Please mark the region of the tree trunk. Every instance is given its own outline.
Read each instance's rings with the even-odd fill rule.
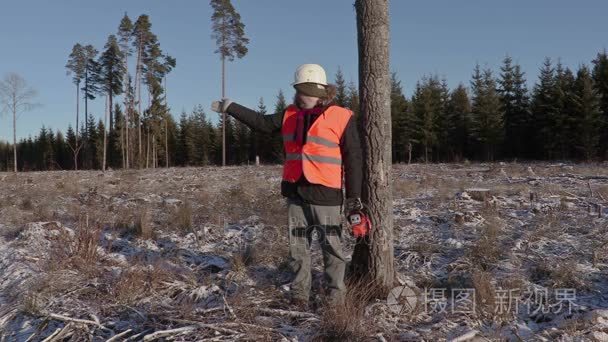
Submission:
[[[149,163],[150,145],[150,132],[148,128],[148,131],[146,139],[147,143],[146,154],[146,163],[145,165],[146,169],[149,168]]]
[[[154,132],[152,135],[152,168],[155,169],[156,167],[157,159],[156,142],[156,138]]]
[[[392,185],[391,174],[392,159],[391,154],[390,78],[389,65],[389,21],[387,0],[357,0],[355,3],[357,18],[359,57],[359,89],[361,105],[362,125],[363,169],[364,177],[362,191],[362,199],[372,222],[372,227],[369,236],[355,246],[352,261],[353,275],[365,278],[375,284],[381,292],[391,289],[395,280],[393,241]]]
[[[139,152],[138,156],[139,162],[139,167],[141,167],[142,155],[142,145],[141,122],[141,80],[140,82],[141,74],[141,66],[142,60],[141,62],[142,49],[141,42],[138,46],[138,51],[136,67],[136,88],[138,99],[138,113],[137,117],[138,135],[138,148]]]
[[[124,117],[125,125],[125,162],[126,168],[130,168],[130,159],[129,157],[130,153],[129,124],[130,124],[129,115],[130,109],[127,107],[125,107],[125,119]]]
[[[123,115],[121,124],[120,133],[121,154],[122,164],[122,168],[126,170],[126,164],[125,145],[125,129],[124,124],[125,120],[124,119],[124,115]]]
[[[222,113],[222,166],[226,166],[226,113]],[[222,54],[222,99],[226,98],[225,97],[225,58]]]
[[[78,154],[76,150],[78,147],[79,127],[79,82],[77,83],[76,102],[76,123],[75,132],[74,161],[74,170],[78,170],[77,158]]]
[[[74,149],[73,151],[74,155],[74,170],[77,171],[78,169],[78,150]]]
[[[84,105],[85,113],[85,132],[86,140],[83,140],[83,163],[85,170],[89,164],[88,160],[87,159],[87,151],[89,138],[88,125],[88,93],[89,91],[88,70],[85,70],[85,87],[84,85],[85,97]]]
[[[16,132],[16,120],[17,110],[16,103],[15,99],[14,99],[12,107],[13,117],[13,142],[14,162],[14,172],[17,173],[17,161],[18,163],[17,157],[17,153]]]
[[[111,81],[109,85],[109,92],[108,97],[105,105],[109,107],[106,111],[106,116],[104,124],[104,140],[107,138],[105,136],[105,131],[109,132],[109,134],[112,134],[113,128],[113,112],[112,108],[113,104],[113,92],[111,86]],[[106,164],[107,158],[104,158],[104,171]],[[106,147],[106,152],[108,155],[112,151],[108,151]],[[114,159],[112,155],[110,155],[110,159]],[[104,141],[104,147],[105,146],[107,146],[106,142]],[[106,124],[109,122],[109,125]]]
[[[78,131],[79,119],[79,82],[77,83],[76,92],[76,121],[75,134],[76,146],[78,143],[78,135],[79,129]]]
[[[123,151],[124,164],[123,168],[129,168],[129,117],[130,105],[128,99],[128,95],[130,90],[129,84],[128,57],[125,51],[124,57],[125,73],[123,78],[124,90],[124,112],[123,118],[124,124],[123,123],[124,139],[124,147]]]
[[[170,114],[168,110],[167,95],[167,79],[165,75],[164,80],[165,101],[165,106],[167,110],[165,114],[165,160],[166,168],[169,168],[169,163],[168,142],[168,118]]]
[[[107,147],[107,133],[108,113],[108,105],[109,97],[106,97],[105,101],[104,120],[104,130],[103,135],[104,133],[103,148],[103,156],[102,167],[102,171],[105,172],[106,168]]]
[[[411,164],[412,154],[412,144],[410,141],[408,144],[408,165]]]
[[[108,115],[109,125],[107,126],[107,130],[110,132],[112,132],[114,127],[113,114],[113,93],[111,88],[110,88],[109,92],[108,111]],[[111,87],[111,83],[110,86]]]
[[[88,80],[88,70],[85,70],[85,90],[84,88],[85,94],[85,104],[84,102],[85,108],[85,134],[87,137],[88,139],[88,85],[89,87]]]

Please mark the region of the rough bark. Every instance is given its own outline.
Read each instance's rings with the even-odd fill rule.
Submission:
[[[108,102],[112,100],[110,100],[111,95],[110,97],[106,97],[105,102],[104,119],[103,146],[103,157],[102,166],[102,170],[104,173],[106,169],[107,153],[107,127],[106,129],[108,122]]]
[[[17,155],[17,151],[16,130],[16,120],[17,112],[16,99],[13,103],[12,111],[13,115],[13,142],[14,162],[14,172],[17,173],[18,171],[17,165],[18,165]]]
[[[123,168],[130,168],[129,157],[129,126],[130,122],[129,119],[129,115],[131,108],[128,100],[129,98],[130,85],[129,80],[128,55],[125,51],[124,57],[125,73],[124,72],[123,82],[125,90],[124,93],[124,105],[123,125],[122,130],[126,133],[124,133],[123,156]]]
[[[138,167],[141,168],[142,160],[142,148],[141,115],[142,115],[141,108],[141,79],[142,57],[142,48],[141,43],[138,46],[138,52],[136,66],[136,89],[138,108],[137,120],[138,138],[138,160],[139,162]]]
[[[354,275],[366,277],[382,290],[391,289],[395,280],[393,245],[392,182],[390,173],[392,164],[391,153],[391,129],[389,51],[389,21],[387,0],[357,0],[355,4],[357,16],[359,59],[359,89],[362,120],[362,136],[364,180],[362,190],[362,199],[372,222],[372,229],[368,237],[356,245],[352,261]]]
[[[226,166],[226,112],[222,113],[222,166]],[[225,58],[226,57],[222,56],[222,101],[225,97]]]
[[[168,142],[168,119],[170,114],[167,109],[167,111],[165,114],[165,164],[166,168],[169,168],[169,163]],[[165,76],[164,81],[165,98],[164,99],[166,108],[169,108],[168,106],[167,99],[167,80]]]

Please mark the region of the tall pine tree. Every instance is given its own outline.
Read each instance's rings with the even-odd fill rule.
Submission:
[[[504,114],[504,123],[505,137],[503,150],[506,156],[511,158],[520,157],[528,157],[532,156],[527,152],[528,145],[525,140],[530,134],[530,125],[529,100],[525,76],[518,64],[513,65],[512,58],[508,55],[504,58],[501,70],[500,77],[498,81],[499,87],[498,91],[500,96],[501,107]]]
[[[577,120],[576,131],[576,147],[582,158],[588,161],[597,157],[600,140],[601,124],[600,96],[594,86],[592,76],[587,66],[583,65],[578,71],[574,87],[574,107]]]
[[[545,159],[554,158],[555,145],[556,143],[553,139],[553,132],[552,130],[555,125],[555,119],[557,112],[555,97],[555,71],[551,59],[547,57],[544,62],[539,74],[539,78],[533,89],[532,106],[532,119],[533,145],[536,149],[535,158],[541,158]]]
[[[401,83],[398,79],[396,73],[392,73],[391,80],[391,112],[392,144],[393,162],[402,162],[407,161],[408,151],[408,145],[411,139],[411,133],[408,126],[408,102],[403,93]]]
[[[469,144],[469,128],[471,112],[471,106],[466,87],[463,84],[459,84],[450,94],[450,96],[447,110],[448,134],[450,142],[450,146],[448,149],[450,157],[453,160],[459,161],[469,154],[468,148]]]
[[[471,134],[480,145],[482,152],[482,158],[493,161],[497,149],[503,137],[503,115],[499,97],[496,88],[496,82],[490,69],[486,69],[482,72],[479,65],[476,65],[471,83],[472,93]]]
[[[343,107],[347,107],[347,91],[346,82],[345,82],[343,73],[341,69],[342,68],[338,68],[335,78],[336,94],[334,101],[336,105]]]
[[[608,55],[605,49],[593,60],[593,73],[594,83],[600,97],[601,124],[600,151],[601,158],[608,161]]]

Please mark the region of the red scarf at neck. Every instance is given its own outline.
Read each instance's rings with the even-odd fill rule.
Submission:
[[[304,126],[304,120],[305,116],[310,115],[309,121],[312,125],[313,120],[321,114],[322,114],[325,108],[321,107],[315,107],[311,109],[300,109],[296,114],[297,121],[296,136],[296,142],[301,145],[303,141],[303,137],[308,132],[304,132],[305,127]]]

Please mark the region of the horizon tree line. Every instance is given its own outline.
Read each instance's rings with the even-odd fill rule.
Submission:
[[[460,162],[466,160],[494,161],[499,160],[554,160],[599,161],[608,160],[608,54],[602,50],[589,65],[581,64],[575,72],[549,58],[545,59],[532,89],[527,88],[526,74],[511,56],[505,56],[498,73],[476,65],[467,86],[462,82],[452,89],[436,75],[427,75],[417,82],[410,98],[404,95],[402,84],[395,72],[391,78],[392,146],[393,162]],[[18,140],[16,151],[22,156],[17,165],[17,170],[92,169],[140,167],[223,165],[222,132],[226,132],[226,164],[233,165],[254,163],[257,155],[262,163],[282,163],[283,157],[281,137],[257,133],[238,121],[228,120],[223,128],[221,119],[214,125],[200,104],[189,113],[183,111],[176,122],[166,104],[162,81],[175,65],[175,59],[163,53],[156,38],[151,34],[148,16],[138,18],[139,24],[130,25],[126,13],[121,22],[118,37],[110,36],[101,56],[93,58],[97,54],[91,46],[75,45],[67,66],[76,88],[85,100],[85,120],[78,128],[70,126],[65,133],[42,126],[39,135]],[[346,83],[343,72],[339,68],[333,79],[338,91],[334,103],[349,108],[358,116],[359,93],[353,82]],[[134,40],[130,46],[143,52],[136,62],[136,73],[146,76],[137,83],[126,73],[127,33],[139,31],[140,40]],[[87,111],[87,102],[100,96],[107,101],[107,120],[95,121]],[[0,141],[0,171],[15,167],[11,155],[12,144]],[[288,102],[280,89],[271,112],[280,112],[286,108]],[[133,88],[133,82],[139,92],[145,84],[150,97],[140,116],[141,97]],[[256,109],[264,114],[269,111],[262,97]],[[117,94],[123,94],[122,105],[111,100]]]

